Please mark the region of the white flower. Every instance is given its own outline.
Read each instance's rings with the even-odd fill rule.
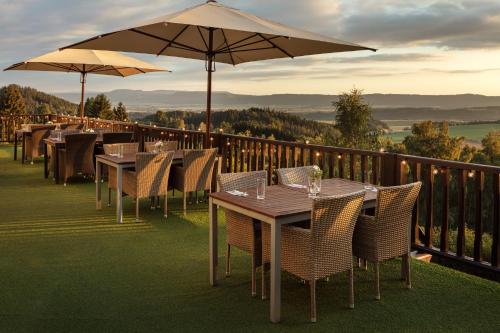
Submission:
[[[313,166],[314,171],[321,171],[320,167],[316,165]]]
[[[153,145],[157,148],[159,148],[163,147],[163,141],[158,141]]]
[[[90,128],[85,131],[88,133],[94,133],[95,131],[91,128]]]

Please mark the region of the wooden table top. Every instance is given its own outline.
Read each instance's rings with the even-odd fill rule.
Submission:
[[[288,217],[295,215],[307,213],[311,211],[313,199],[308,198],[306,188],[296,188],[284,185],[275,185],[266,187],[266,192],[265,199],[259,201],[256,197],[256,188],[242,189],[238,189],[248,193],[247,197],[236,196],[225,192],[217,192],[209,195],[213,198],[237,206],[274,219]],[[335,178],[322,180],[322,184],[321,193],[317,196],[324,197],[335,195],[343,195],[366,189],[365,186],[370,185],[343,179]],[[370,204],[375,204],[377,196],[377,192],[366,190],[365,205]]]
[[[96,158],[100,158],[98,159],[103,160],[116,164],[134,164],[136,160],[136,154],[124,154],[122,158],[115,156],[103,154],[99,154],[101,155],[96,155]],[[178,160],[183,159],[183,152],[182,150],[178,150],[174,152],[174,156],[173,158],[174,160]]]

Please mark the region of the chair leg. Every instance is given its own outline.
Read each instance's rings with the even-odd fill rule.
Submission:
[[[411,275],[410,264],[411,258],[409,253],[405,256],[406,258],[405,262],[406,270],[405,268],[406,280],[406,286],[409,290],[410,289],[412,288],[411,283]]]
[[[380,300],[380,281],[379,273],[380,265],[377,261],[377,263],[375,263],[375,298],[376,300]]]
[[[150,208],[151,210],[155,210],[155,198],[154,196],[149,198],[150,202]]]
[[[368,261],[365,259],[363,259],[363,268],[366,272],[368,269]]]
[[[268,265],[266,263],[262,263],[261,270],[261,281],[262,297],[261,295],[262,300],[266,300],[268,298],[267,293],[266,273]]]
[[[362,266],[362,261],[360,257],[357,258],[358,268],[361,268]]]
[[[161,208],[160,201],[160,196],[156,196],[157,204],[156,203],[156,208],[159,208],[157,209]]]
[[[231,266],[230,265],[231,245],[228,242],[227,244],[226,259],[226,277],[229,277],[230,275]]]
[[[111,205],[111,188],[109,188],[108,191],[108,207],[112,206]]]
[[[315,294],[316,288],[316,282],[313,278],[313,280],[309,281],[310,285],[310,300],[311,304],[310,305],[311,307],[310,312],[311,322],[316,322],[316,292]]]
[[[168,196],[169,195],[165,194],[164,199],[164,217],[167,218],[168,214],[168,199],[167,201]]]
[[[353,269],[352,267],[349,271],[349,308],[354,309],[354,288],[353,273]]]
[[[135,206],[136,210],[136,222],[139,222],[139,200],[140,202],[139,198],[136,198],[135,204],[136,208]]]
[[[251,283],[251,291],[252,297],[255,297],[256,295],[256,258],[255,254],[252,254],[252,264]]]

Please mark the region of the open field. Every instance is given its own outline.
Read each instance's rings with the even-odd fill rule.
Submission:
[[[495,130],[500,131],[500,124],[496,123],[489,123],[487,124],[469,124],[450,126],[450,136],[463,136],[469,142],[476,144],[480,144],[482,139],[486,136],[488,132]],[[403,141],[405,137],[412,132],[407,130],[392,133],[386,136],[391,138],[395,143],[399,143]]]

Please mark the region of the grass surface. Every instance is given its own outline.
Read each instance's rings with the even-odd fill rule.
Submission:
[[[489,123],[487,124],[475,124],[455,125],[449,127],[450,136],[455,137],[459,137],[463,136],[468,141],[472,143],[480,144],[482,139],[491,131],[496,131],[500,130],[500,124],[496,123]],[[386,136],[391,138],[396,143],[401,143],[405,137],[411,134],[411,131],[406,130],[392,133]]]
[[[191,205],[187,219],[182,217],[179,197],[169,200],[171,210],[168,221],[163,220],[161,212],[148,210],[146,201],[142,206],[143,222],[133,222],[133,203],[127,198],[124,205],[125,223],[117,226],[114,219],[114,207],[95,211],[95,184],[56,185],[42,177],[42,163],[22,165],[11,158],[12,146],[0,145],[0,296],[0,332],[151,332],[160,331],[183,332],[302,332],[306,331],[329,332],[333,331],[352,332],[499,332],[500,284],[431,264],[412,262],[414,289],[406,290],[398,279],[400,262],[395,260],[383,264],[381,270],[382,301],[373,300],[373,273],[355,269],[355,291],[356,309],[347,309],[347,276],[342,274],[319,284],[317,292],[318,304],[318,324],[309,324],[309,289],[287,274],[283,275],[282,323],[277,325],[269,323],[269,302],[250,297],[250,257],[235,250],[231,278],[221,279],[219,288],[210,287],[208,283],[208,217],[206,205]],[[224,266],[224,227],[220,231],[220,277]]]

